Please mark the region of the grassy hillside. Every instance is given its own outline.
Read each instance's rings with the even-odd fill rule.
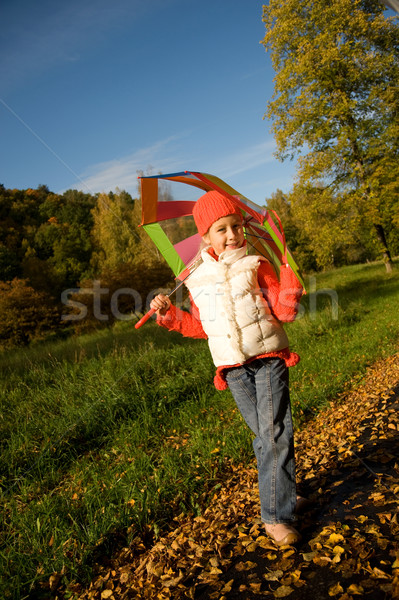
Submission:
[[[201,512],[211,489],[217,487],[232,466],[252,458],[251,436],[236,409],[230,392],[217,392],[212,384],[214,370],[205,341],[180,338],[150,323],[137,332],[130,323],[120,323],[113,329],[78,338],[44,344],[2,354],[0,402],[1,450],[0,460],[3,520],[0,597],[21,598],[34,588],[34,597],[40,597],[40,589],[48,584],[51,575],[62,574],[62,586],[74,580],[89,580],[93,564],[120,544],[140,535],[147,544],[181,511]],[[307,280],[308,293],[297,321],[287,326],[292,348],[303,357],[298,366],[290,370],[295,426],[361,378],[367,365],[397,349],[399,340],[399,277],[397,261],[393,275],[387,276],[381,263],[343,268]]]

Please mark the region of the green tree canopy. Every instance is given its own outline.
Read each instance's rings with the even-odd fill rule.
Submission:
[[[136,230],[140,221],[141,211],[137,202],[127,192],[119,191],[115,193],[103,194],[98,195],[97,203],[92,212],[94,225],[92,231],[92,237],[94,250],[92,258],[92,265],[95,273],[114,268],[120,264],[132,262],[137,256],[139,243],[141,239],[140,233]]]
[[[270,53],[275,71],[275,93],[268,105],[267,116],[272,120],[279,158],[283,159],[304,152],[299,161],[299,178],[302,187],[310,188],[313,197],[312,204],[317,211],[326,199],[325,190],[329,187],[335,199],[345,199],[338,208],[338,213],[346,219],[345,210],[357,211],[358,220],[372,224],[389,265],[390,259],[386,241],[395,225],[394,220],[399,210],[398,191],[399,159],[399,28],[395,20],[384,17],[384,8],[378,0],[332,0],[328,2],[320,0],[269,0],[263,16],[267,32],[263,43]]]

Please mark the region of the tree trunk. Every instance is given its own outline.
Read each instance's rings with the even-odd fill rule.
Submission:
[[[385,264],[387,273],[392,273],[392,266],[393,265],[390,252],[387,245],[384,229],[382,225],[378,224],[373,224],[376,231],[377,237],[381,244],[382,250],[383,260]]]

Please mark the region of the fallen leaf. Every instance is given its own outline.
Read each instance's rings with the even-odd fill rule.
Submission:
[[[308,553],[303,553],[302,556],[305,561],[309,562],[316,556],[316,552],[310,552]]]
[[[278,581],[284,574],[285,573],[281,570],[277,570],[275,571],[270,571],[270,572],[263,575],[264,579],[265,579],[268,581]]]
[[[274,597],[277,598],[281,598],[289,596],[294,590],[291,586],[282,585],[273,592]]]
[[[351,584],[347,589],[347,593],[350,594],[359,595],[363,595],[364,589],[362,586],[355,584]]]
[[[315,556],[313,559],[313,563],[320,566],[325,566],[332,562],[332,560],[330,557],[324,556]]]
[[[340,583],[337,583],[329,588],[328,592],[329,596],[334,596],[339,594],[340,593],[342,594],[344,591]]]
[[[227,582],[221,590],[222,594],[230,592],[232,588],[234,581],[234,579],[231,579],[228,583]]]
[[[388,579],[390,578],[388,574],[381,570],[376,567],[372,570],[373,573],[377,578]]]
[[[129,578],[129,576],[128,572],[124,572],[120,575],[120,579],[119,580],[121,584],[123,584],[127,582]]]
[[[342,541],[344,541],[344,537],[340,534],[336,533],[332,533],[329,537],[326,543],[328,544],[335,545],[339,542]]]
[[[357,517],[357,520],[361,523],[363,523],[368,520],[368,517],[364,515],[361,515]]]
[[[241,561],[235,565],[236,570],[240,571],[244,571],[249,570],[257,566],[256,563],[249,561],[243,562]]]

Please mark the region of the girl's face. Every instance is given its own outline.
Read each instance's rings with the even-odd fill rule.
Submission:
[[[242,247],[245,241],[243,228],[242,219],[238,214],[232,214],[221,218],[214,222],[208,231],[203,237],[203,239],[206,243],[211,245],[218,256],[223,252],[227,250],[233,250]]]

